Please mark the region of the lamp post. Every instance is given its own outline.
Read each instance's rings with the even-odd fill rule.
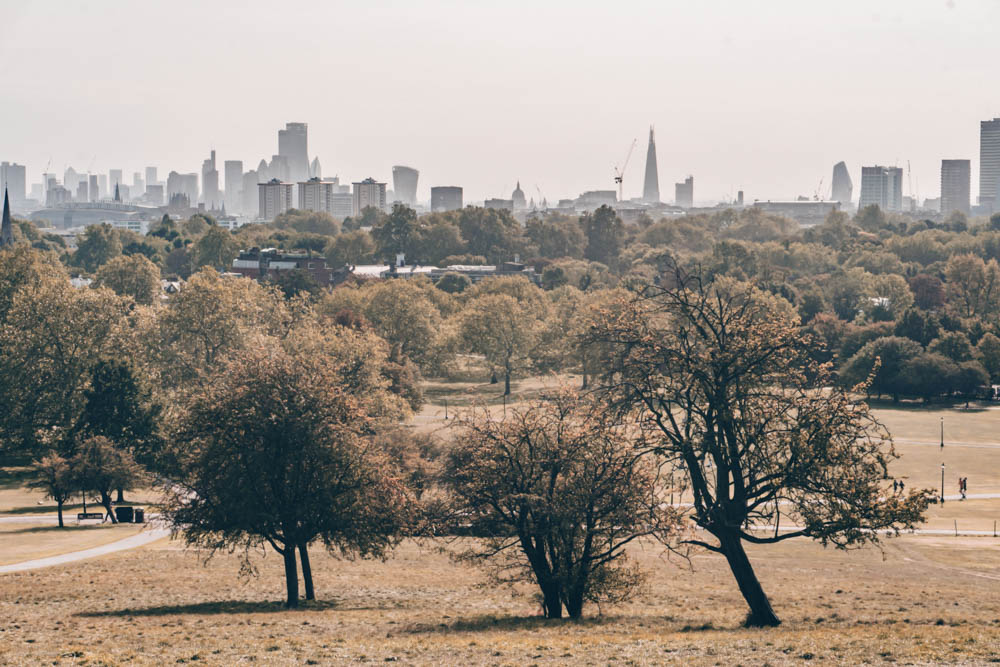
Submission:
[[[940,419],[940,435],[941,433],[940,442],[940,446],[943,450],[944,445],[943,428],[943,415]]]
[[[940,501],[943,506],[945,499],[944,485],[945,471],[945,463],[941,463],[941,488]]]

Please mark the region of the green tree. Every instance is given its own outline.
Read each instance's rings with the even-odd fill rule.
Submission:
[[[507,209],[488,209],[477,207],[467,207],[460,212],[458,223],[462,238],[466,241],[468,254],[484,256],[489,263],[497,264],[512,260],[522,245],[520,224]]]
[[[145,256],[141,254],[127,256],[123,255],[111,260],[98,269],[96,277],[95,286],[109,288],[119,295],[132,297],[137,303],[144,305],[152,305],[160,293],[160,269]]]
[[[975,355],[975,349],[970,342],[968,336],[961,332],[945,332],[938,338],[930,342],[927,349],[931,352],[939,353],[957,363],[971,361]]]
[[[144,472],[127,451],[117,447],[105,436],[93,436],[80,443],[70,462],[78,488],[84,493],[92,493],[98,496],[112,523],[118,522],[112,507],[112,491],[116,489],[133,489],[145,480]]]
[[[194,254],[196,267],[210,266],[220,271],[228,271],[233,261],[239,253],[239,245],[228,230],[218,226],[214,225],[209,227],[194,245]]]
[[[565,216],[551,216],[544,219],[533,219],[528,222],[525,229],[525,234],[538,248],[539,256],[554,259],[568,257],[576,259],[583,259],[586,240],[579,221]]]
[[[373,263],[376,248],[369,232],[358,230],[356,231],[346,231],[336,237],[326,246],[326,259],[333,268],[363,264]]]
[[[906,529],[921,521],[928,502],[924,492],[913,491],[907,496],[892,490],[887,464],[895,457],[887,434],[867,407],[848,390],[834,388],[825,367],[811,360],[813,351],[788,303],[747,284],[724,280],[706,283],[700,275],[677,268],[661,286],[649,286],[608,314],[589,334],[590,341],[613,346],[614,353],[603,381],[608,408],[660,431],[659,451],[685,479],[694,499],[689,516],[706,534],[692,536],[688,542],[724,556],[749,607],[747,626],[776,626],[779,622],[745,552],[744,543],[767,544],[807,536],[843,548],[879,540],[886,530]],[[754,526],[774,526],[779,511],[792,525],[788,531],[754,530]]]
[[[439,289],[450,294],[459,294],[471,287],[471,280],[466,276],[456,272],[447,272],[440,277],[435,285]]]
[[[907,360],[903,365],[900,375],[901,390],[905,393],[923,398],[925,403],[930,403],[935,396],[951,393],[955,384],[958,370],[955,363],[942,355],[935,353],[924,352]]]
[[[630,565],[625,548],[640,538],[651,536],[669,545],[679,531],[679,515],[666,501],[670,490],[660,483],[655,460],[646,454],[649,443],[609,416],[602,406],[565,390],[515,409],[501,421],[484,408],[459,419],[456,444],[449,453],[442,478],[454,497],[454,514],[473,518],[473,534],[484,535],[459,555],[462,559],[490,566],[491,579],[503,584],[529,579],[541,589],[545,618],[561,618],[564,606],[570,618],[580,619],[586,601],[626,601],[642,581],[642,573]]]
[[[64,528],[63,507],[77,489],[74,473],[70,466],[69,461],[53,451],[41,459],[31,463],[35,478],[27,484],[29,488],[41,490],[45,493],[45,497],[57,502],[58,524],[60,528]]]
[[[371,235],[376,247],[376,254],[389,264],[394,265],[398,254],[412,254],[415,248],[418,228],[416,214],[414,210],[402,204],[395,204],[392,211],[384,221],[372,228]],[[412,256],[410,264],[420,259]]]
[[[867,388],[878,395],[890,394],[896,402],[905,388],[900,376],[905,363],[923,352],[921,345],[909,339],[896,336],[889,336],[879,338],[866,344],[853,356],[849,359],[841,372],[842,383],[849,387],[865,382],[869,375],[874,372],[874,376]]]
[[[434,305],[420,288],[406,279],[383,281],[365,290],[366,301],[363,313],[376,332],[403,355],[425,369],[431,366],[439,333],[441,329],[441,317]]]
[[[272,351],[252,351],[232,360],[187,406],[177,432],[177,442],[184,444],[177,455],[181,464],[175,492],[166,512],[187,543],[209,551],[240,549],[245,554],[269,544],[284,558],[287,608],[299,606],[297,552],[301,561],[307,599],[315,598],[308,546],[318,540],[330,551],[346,557],[367,556],[383,557],[397,540],[408,518],[409,496],[391,470],[390,464],[365,438],[369,420],[357,401],[340,384],[337,373],[323,357],[295,357]]]
[[[945,271],[951,301],[965,317],[983,317],[995,313],[1000,305],[1000,266],[995,259],[987,262],[972,254],[953,255],[946,264]]]
[[[290,229],[305,234],[314,234],[328,237],[335,236],[340,232],[340,224],[328,213],[321,211],[313,211],[292,209],[275,217],[271,224],[276,229]]]
[[[592,212],[581,217],[580,224],[583,229],[586,239],[585,258],[591,261],[595,261],[610,266],[616,262],[624,237],[624,228],[621,220],[613,209],[605,205]]]
[[[530,356],[537,339],[539,313],[530,307],[518,302],[515,298],[506,294],[488,294],[472,299],[459,316],[459,334],[466,349],[478,354],[482,354],[491,368],[504,374],[504,395],[509,395],[512,375],[530,365]]]
[[[985,333],[979,341],[976,347],[977,351],[977,355],[990,376],[991,380],[995,382],[1000,380],[1000,338],[991,333]]]
[[[122,246],[118,232],[109,224],[103,223],[98,225],[91,225],[86,228],[77,243],[77,249],[74,253],[72,259],[73,264],[90,273],[94,273],[102,266],[122,253]]]

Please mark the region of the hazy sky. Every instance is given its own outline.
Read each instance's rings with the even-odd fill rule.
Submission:
[[[0,107],[0,159],[28,164],[30,182],[37,182],[48,159],[59,178],[68,164],[80,171],[125,168],[127,177],[149,163],[167,171],[196,172],[212,147],[220,160],[242,159],[247,170],[277,151],[277,131],[287,120],[308,122],[310,156],[319,155],[325,175],[354,181],[369,176],[390,182],[393,163],[420,169],[419,199],[428,199],[430,185],[463,185],[467,201],[509,194],[517,178],[530,198],[542,192],[551,201],[590,189],[613,189],[613,173],[634,138],[640,140],[626,174],[625,197],[641,195],[647,130],[656,125],[661,196],[672,201],[674,182],[694,174],[696,201],[713,201],[744,189],[748,200],[813,195],[821,177],[828,196],[832,164],[845,159],[858,193],[861,164],[912,164],[914,188],[921,197],[938,196],[941,158],[973,159],[973,200],[978,192],[978,121],[1000,115],[1000,0],[858,0],[520,1],[449,0],[280,2],[181,0],[0,1],[0,68],[4,102]]]

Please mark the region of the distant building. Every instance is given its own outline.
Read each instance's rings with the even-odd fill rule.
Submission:
[[[654,133],[654,129],[651,125],[649,133],[649,137],[646,160],[644,185],[643,194],[643,201],[652,204],[660,203],[660,198],[658,182],[658,172],[656,151]]]
[[[298,183],[298,209],[303,210],[326,212],[332,215],[332,201],[336,184],[332,181],[324,181],[317,177]]]
[[[572,205],[579,209],[590,210],[595,209],[605,205],[614,207],[617,202],[617,192],[614,190],[598,190],[596,191],[587,191],[583,193],[572,202]]]
[[[231,213],[242,211],[243,167],[242,161],[238,160],[228,160],[224,162],[224,202]]]
[[[841,203],[837,201],[818,201],[805,199],[794,201],[756,201],[752,206],[765,212],[786,217],[797,222],[800,226],[807,227],[822,223],[831,212],[840,210]]]
[[[99,176],[91,174],[89,177],[89,185],[88,189],[89,199],[90,202],[97,202],[100,198]]]
[[[694,201],[693,193],[694,183],[693,176],[689,176],[681,183],[675,183],[675,205],[684,208],[692,208]]]
[[[845,162],[841,161],[834,165],[832,179],[832,200],[840,202],[844,206],[850,205],[852,201],[853,189],[853,184],[851,179]]]
[[[167,194],[168,200],[173,200],[174,195],[180,194],[186,197],[190,205],[194,205],[198,200],[199,189],[198,188],[198,173],[181,174],[172,170],[168,175],[167,182]]]
[[[203,161],[202,170],[202,200],[206,205],[207,208],[214,208],[221,203],[221,196],[219,188],[219,173],[216,167],[216,151],[212,150],[209,158]]]
[[[971,160],[946,159],[941,162],[941,191],[940,212],[946,215],[956,210],[966,214],[970,213],[971,179]]]
[[[862,177],[859,210],[871,205],[878,205],[883,211],[902,211],[902,169],[897,167],[871,166],[873,167],[862,167]]]
[[[462,187],[454,186],[437,186],[431,188],[431,211],[440,211],[459,210],[463,208],[463,191]]]
[[[145,182],[140,172],[133,172],[133,183],[130,189],[130,193],[133,199],[143,196],[145,192]]]
[[[416,196],[419,174],[418,170],[405,166],[401,166],[397,165],[392,167],[393,185],[396,200],[413,208],[416,204]]]
[[[113,193],[116,185],[121,185],[124,183],[123,178],[123,171],[120,169],[110,169],[108,175],[108,180],[107,193]]]
[[[512,199],[491,198],[484,201],[484,208],[489,209],[514,211],[514,203]]]
[[[2,219],[0,219],[0,247],[8,247],[13,246],[14,242],[8,190],[4,187],[4,197],[2,213]]]
[[[89,202],[89,183],[87,178],[83,178],[78,181],[76,192],[76,202]]]
[[[352,216],[358,216],[366,207],[373,207],[384,211],[386,207],[386,184],[375,181],[373,178],[367,178],[362,181],[353,183],[353,197]]]
[[[981,121],[980,148],[980,169],[979,204],[989,206],[995,204],[1000,198],[1000,118],[995,118],[991,120]]]
[[[293,208],[293,194],[294,184],[280,181],[276,178],[258,185],[259,193],[259,218],[269,221]]]
[[[512,210],[517,211],[522,211],[528,208],[526,198],[520,186],[519,180],[517,182],[516,187],[511,196]]]
[[[71,192],[76,191],[81,177],[71,165],[64,171],[63,186]]]
[[[322,168],[318,157],[315,157],[312,162],[310,166],[310,178],[322,178]]]
[[[145,179],[147,187],[151,185],[159,184],[158,177],[158,172],[157,167],[153,166],[146,166],[145,169]]]
[[[158,207],[164,205],[164,188],[162,184],[157,184],[151,185],[147,184],[146,191],[144,197],[145,202],[150,205]]]
[[[16,163],[5,162],[0,163],[0,189],[4,189],[9,195],[12,206],[18,206],[22,205],[26,198],[27,193],[26,180],[26,170],[24,166]]]
[[[287,167],[287,174],[270,174],[271,178],[278,177],[297,182],[306,180],[310,178],[310,165],[308,157],[308,127],[306,123],[291,122],[286,124],[285,129],[278,131],[278,143],[279,147],[278,154],[284,161]]]
[[[232,264],[232,272],[257,280],[273,280],[279,277],[281,273],[295,270],[308,272],[318,284],[325,287],[331,286],[334,282],[336,273],[327,263],[323,256],[304,253],[290,253],[271,248],[265,249],[252,248],[239,254]]]
[[[46,192],[46,206],[49,207],[56,206],[72,202],[72,193],[60,184],[53,184]]]
[[[258,185],[263,180],[257,171],[251,170],[242,175],[241,194],[241,204],[238,210],[245,215],[253,215],[258,209],[258,202],[259,198]]]

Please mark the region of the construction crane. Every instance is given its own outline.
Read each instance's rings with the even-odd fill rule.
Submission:
[[[821,195],[824,178],[821,178],[817,187],[814,193],[814,201],[822,201]]]
[[[544,209],[547,204],[546,198],[544,196],[538,185],[536,183],[535,188],[539,196],[538,206]]]
[[[623,201],[623,177],[632,153],[637,143],[637,139],[633,139],[621,169],[616,166],[614,169],[615,174],[614,181],[618,186],[618,198],[619,202]]]
[[[911,213],[916,207],[917,196],[914,191],[912,177],[912,172],[909,159],[907,162],[907,169],[908,187],[911,199]]]

